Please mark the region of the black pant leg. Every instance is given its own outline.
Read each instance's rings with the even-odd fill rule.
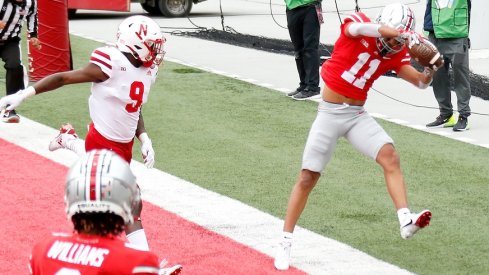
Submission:
[[[21,62],[19,40],[15,39],[4,42],[5,43],[0,51],[0,55],[3,61],[5,62],[4,67],[6,71],[6,94],[9,95],[14,93],[20,90],[25,88],[24,77],[24,69]]]
[[[288,29],[294,50],[294,56],[299,77],[300,81],[299,86],[306,88],[306,71],[304,70],[303,53],[304,44],[303,37],[303,14],[300,7],[295,9],[286,11]]]
[[[303,39],[304,43],[303,54],[303,64],[306,75],[305,81],[308,88],[312,89],[310,90],[318,89],[319,85],[319,48],[320,28],[320,24],[318,19],[316,10],[315,6],[308,6],[306,12],[304,19],[303,30]]]
[[[300,86],[309,88],[313,90],[318,89],[319,85],[319,50],[320,24],[317,15],[316,8],[313,4],[309,6],[301,7],[291,10],[286,11],[289,33],[294,49],[295,59],[300,81]]]

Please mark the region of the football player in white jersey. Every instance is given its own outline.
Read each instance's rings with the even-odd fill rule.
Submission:
[[[146,132],[140,106],[147,102],[150,89],[156,78],[158,67],[162,62],[164,53],[163,46],[165,40],[157,23],[145,16],[131,16],[124,20],[119,26],[116,46],[106,46],[95,49],[92,53],[88,65],[80,69],[52,74],[39,81],[32,86],[0,99],[0,109],[13,110],[27,98],[41,93],[51,91],[69,84],[92,82],[91,93],[89,100],[89,108],[91,120],[85,143],[79,139],[71,125],[64,125],[59,134],[49,147],[51,151],[62,148],[68,148],[82,156],[87,151],[95,149],[108,149],[114,151],[129,163],[132,158],[132,148],[135,136],[140,140],[145,165],[150,169],[154,163],[154,152],[151,141]],[[130,242],[138,245],[147,250],[149,249],[146,237],[139,216],[143,204],[139,204],[136,210],[136,221],[126,229],[126,234]]]

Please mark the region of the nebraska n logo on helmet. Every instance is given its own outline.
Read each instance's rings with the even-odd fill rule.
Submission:
[[[142,41],[143,37],[141,34],[143,34],[145,37],[147,34],[147,32],[148,26],[143,24],[140,24],[140,28],[138,32],[136,34]]]
[[[140,15],[137,15],[126,18],[119,26],[117,34],[117,41],[116,43],[117,47],[120,51],[130,53],[138,60],[142,62],[145,67],[150,67],[154,65],[160,65],[163,59],[164,52],[163,49],[163,45],[166,40],[162,34],[159,25],[154,21],[148,17]]]
[[[140,199],[140,194],[137,188],[136,179],[131,170],[127,162],[111,151],[107,150],[94,150],[89,152],[83,157],[74,163],[70,169],[66,178],[65,197],[66,211],[68,218],[81,213],[111,213],[120,216],[126,224],[130,224],[134,222],[133,210]]]

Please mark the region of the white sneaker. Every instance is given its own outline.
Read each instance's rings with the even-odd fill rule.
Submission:
[[[165,268],[160,268],[159,275],[175,275],[180,274],[183,268],[181,265],[176,265],[171,267]]]
[[[178,264],[170,267],[165,267],[168,263],[169,262],[165,259],[164,259],[160,262],[160,266],[159,275],[179,275],[183,268],[183,266]]]
[[[417,214],[413,213],[410,214],[410,219],[406,221],[406,223],[400,227],[400,233],[402,238],[404,239],[408,239],[412,237],[418,230],[425,227],[429,225],[431,219],[432,213],[428,210],[424,210]]]
[[[73,126],[71,124],[67,123],[62,125],[60,129],[60,133],[52,140],[51,141],[49,145],[49,151],[53,151],[57,150],[61,148],[66,148],[68,140],[69,141],[75,139],[79,138],[78,137]]]
[[[15,110],[9,111],[2,110],[0,113],[1,118],[3,122],[8,123],[19,123],[20,119],[21,118],[17,115]]]
[[[285,240],[283,240],[279,243],[275,257],[274,264],[275,268],[278,270],[287,270],[289,269],[290,261],[290,254],[291,250],[292,242]]]

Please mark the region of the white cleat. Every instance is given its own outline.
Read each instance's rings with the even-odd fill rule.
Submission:
[[[170,267],[165,267],[168,263],[169,262],[165,259],[164,259],[160,262],[160,266],[159,275],[179,275],[183,268],[183,266],[178,264]]]
[[[61,126],[59,134],[52,140],[51,141],[49,145],[49,150],[52,151],[67,147],[67,142],[78,138],[74,128],[71,124],[67,123]]]
[[[432,215],[432,213],[428,210],[424,210],[417,214],[413,213],[410,214],[410,219],[404,225],[400,227],[400,233],[402,238],[404,239],[408,239],[412,237],[417,231],[429,225]]]
[[[278,270],[287,270],[289,269],[290,261],[290,254],[291,250],[292,242],[286,241],[287,240],[283,240],[279,243],[275,257],[274,264],[275,268]]]
[[[183,268],[181,265],[176,265],[171,267],[165,268],[160,268],[160,270],[159,275],[179,275]]]

